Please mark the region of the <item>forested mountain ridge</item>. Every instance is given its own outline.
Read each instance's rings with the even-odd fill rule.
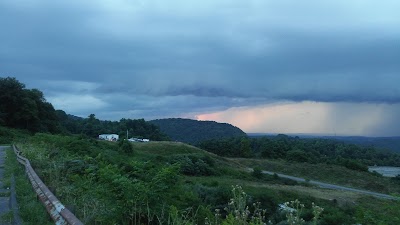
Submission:
[[[247,136],[242,130],[230,124],[224,123],[219,123],[212,121],[200,121],[188,119],[176,118],[171,118],[167,119],[161,119],[149,121],[151,123],[156,125],[160,127],[161,132],[162,132],[169,136],[172,140],[179,141],[191,144],[197,144],[205,140],[226,138],[235,137],[243,137]]]

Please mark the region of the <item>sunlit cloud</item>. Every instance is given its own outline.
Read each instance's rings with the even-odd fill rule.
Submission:
[[[251,133],[293,133],[337,135],[359,135],[374,136],[379,135],[394,136],[399,134],[400,130],[397,126],[398,122],[392,115],[400,109],[400,104],[382,104],[360,103],[332,103],[312,102],[307,101],[303,102],[287,102],[276,104],[271,104],[255,107],[238,107],[219,112],[197,115],[196,119],[203,120],[211,120],[230,123],[241,128],[245,131]],[[386,130],[382,132],[382,125]],[[392,127],[388,123],[393,123]]]

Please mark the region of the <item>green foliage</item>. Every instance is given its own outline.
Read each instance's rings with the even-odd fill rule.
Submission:
[[[5,163],[5,178],[9,184],[12,175],[14,175],[16,183],[16,190],[17,200],[19,208],[19,214],[21,218],[24,222],[24,224],[31,225],[41,224],[46,225],[54,224],[49,217],[45,208],[42,204],[37,198],[36,194],[35,194],[22,166],[17,162],[16,157],[14,153],[10,148],[6,152],[7,155]]]
[[[215,163],[213,159],[210,157],[205,155],[193,154],[181,154],[183,155],[178,155],[171,157],[170,162],[174,164],[176,163],[180,165],[180,170],[182,174],[192,176],[209,176],[215,174],[214,168],[213,168]]]
[[[29,144],[21,144],[24,156],[28,157],[41,178],[47,185],[54,188],[63,203],[74,207],[78,217],[86,224],[128,224],[136,220],[137,224],[147,221],[156,221],[162,210],[178,198],[180,178],[178,165],[169,165],[135,159],[132,155],[120,152],[124,147],[124,143],[119,147],[117,143],[113,143],[69,136],[52,136],[44,134],[38,134],[33,136]],[[58,154],[49,154],[56,151]],[[159,220],[164,220],[165,215]]]
[[[297,150],[291,150],[286,153],[286,158],[288,161],[303,162],[308,162],[309,160],[308,154],[305,152],[301,150],[295,149]]]
[[[389,201],[377,200],[370,197],[365,197],[360,200],[360,204],[356,207],[356,211],[355,215],[359,223],[362,224],[380,225],[387,224],[400,224],[400,217],[399,213],[400,207],[400,201]]]
[[[241,186],[236,185],[232,187],[232,197],[229,202],[227,207],[224,208],[227,214],[227,215],[223,220],[222,218],[220,210],[216,208],[216,215],[215,224],[231,225],[262,225],[267,224],[266,210],[261,208],[261,202],[256,202],[252,204],[252,207],[249,207],[248,203],[249,197],[244,191]],[[299,225],[306,224],[306,220],[303,218],[305,210],[311,211],[312,214],[308,221],[315,225],[317,225],[324,209],[320,207],[313,203],[310,210],[305,208],[305,205],[301,203],[297,198],[296,200],[284,203],[280,205],[280,210],[276,213],[284,213],[287,224],[292,225]],[[282,224],[283,221],[279,221],[280,219],[277,220],[278,224]],[[272,224],[271,219],[268,224]],[[209,224],[213,224],[215,223],[207,223]]]
[[[290,225],[300,225],[305,224],[305,221],[301,216],[305,206],[303,205],[305,204],[300,203],[300,201],[296,199],[296,200],[284,203],[283,206],[283,210],[284,210],[286,214],[287,222]]]
[[[352,136],[350,137],[334,137],[337,139],[342,141],[346,143],[350,143],[362,146],[368,147],[372,147],[384,150],[391,150],[389,151],[400,153],[400,137],[397,136],[393,137],[362,137]]]
[[[195,184],[193,188],[195,193],[201,201],[202,202],[208,205],[212,205],[219,206],[224,205],[228,202],[231,197],[231,192],[229,188],[224,186],[217,186],[219,185],[213,186],[208,186],[201,184]]]
[[[272,159],[284,159],[293,162],[322,163],[341,165],[353,170],[364,171],[368,171],[367,165],[400,166],[400,154],[381,151],[375,148],[358,146],[353,144],[347,144],[336,140],[320,139],[301,139],[297,137],[291,137],[284,135],[278,135],[274,137],[249,138],[231,138],[205,141],[200,143],[199,146],[206,150],[222,156],[233,157],[246,157],[253,156]],[[250,145],[252,150],[247,150]]]
[[[312,164],[306,163],[290,162],[279,160],[269,160],[265,159],[261,160],[257,159],[234,159],[239,163],[248,167],[253,167],[258,166],[265,170],[272,171],[279,173],[300,177],[311,180],[314,180],[356,188],[373,191],[390,194],[395,193],[400,193],[400,186],[391,179],[362,171],[350,170],[340,165],[321,163]]]
[[[346,159],[341,162],[346,168],[354,170],[367,172],[368,171],[368,167],[357,161],[356,160]]]
[[[215,139],[204,141],[199,144],[199,147],[210,152],[223,156],[234,157],[248,157],[252,156],[251,143],[249,138],[243,137],[238,138],[218,139]]]
[[[91,114],[85,119],[67,114],[61,110],[55,110],[51,104],[47,102],[42,92],[37,89],[26,89],[24,84],[19,82],[16,78],[7,77],[3,78],[0,77],[0,126],[12,128],[24,129],[34,133],[40,132],[47,133],[83,134],[89,137],[97,138],[99,134],[106,133],[115,133],[123,137],[127,131],[133,136],[148,138],[152,140],[168,140],[167,136],[161,133],[156,125],[147,122],[142,119],[136,120],[126,119],[122,119],[118,122],[114,121],[102,121],[96,118],[95,114]],[[9,138],[3,140],[8,142]],[[0,142],[4,138],[0,138]]]
[[[400,184],[400,175],[398,175],[396,176],[391,178],[391,180],[398,184]]]
[[[226,123],[219,123],[212,121],[201,121],[186,119],[174,118],[169,119],[163,119],[153,120],[149,122],[156,125],[157,125],[163,133],[167,134],[172,140],[177,141],[183,142],[191,144],[197,144],[203,141],[213,139],[219,139],[231,137],[243,137],[247,135],[244,132],[238,128]]]
[[[24,84],[20,83],[16,78],[7,77],[5,78],[0,78],[0,124],[8,127],[15,128],[26,129],[32,132],[47,132],[56,133],[61,130],[60,125],[55,110],[52,105],[45,100],[42,92],[36,89],[26,89]]]
[[[228,161],[207,153],[199,149],[179,143],[153,142],[149,143],[130,143],[134,148],[136,154],[127,154],[122,152],[118,143],[99,141],[81,136],[68,136],[41,134],[36,134],[27,142],[20,145],[24,155],[30,159],[34,167],[45,183],[56,191],[57,195],[64,204],[73,207],[77,215],[85,224],[208,224],[238,224],[238,220],[245,224],[261,224],[271,220],[273,224],[282,223],[287,220],[276,208],[279,203],[293,199],[300,199],[305,205],[305,209],[299,216],[310,224],[329,224],[333,221],[340,221],[340,224],[355,224],[355,214],[351,211],[345,211],[336,205],[332,206],[327,201],[323,201],[324,212],[319,213],[320,218],[317,223],[311,206],[312,198],[308,197],[302,197],[297,193],[268,189],[269,184],[284,184],[281,178],[274,179],[268,175],[259,178],[233,167],[223,167]],[[250,184],[246,188],[249,194],[243,194],[244,188],[231,193],[228,187],[233,183]],[[237,221],[237,209],[242,213]],[[236,203],[229,205],[232,197]],[[258,167],[253,161],[252,167]],[[258,172],[262,168],[253,168]],[[299,163],[304,166],[309,164]]]
[[[1,126],[0,127],[0,144],[9,144],[16,140],[21,140],[25,139],[30,136],[30,133],[28,131],[24,130],[14,129]]]
[[[132,144],[128,141],[129,140],[123,139],[119,141],[119,147],[120,151],[121,151],[127,154],[132,154],[134,150],[133,151],[133,147]]]
[[[119,121],[103,121],[96,118],[95,114],[91,114],[86,118],[82,118],[66,114],[63,110],[57,110],[57,114],[61,124],[67,133],[76,134],[83,134],[89,137],[93,138],[97,138],[99,134],[108,134],[113,133],[118,134],[121,138],[126,137],[126,131],[131,136],[129,137],[135,136],[133,137],[147,138],[154,141],[168,140],[168,137],[160,132],[159,128],[155,125],[145,121],[144,119],[138,119],[134,120],[130,119],[122,119]]]
[[[263,177],[262,169],[259,167],[254,167],[253,170],[252,175],[257,178],[259,179]]]

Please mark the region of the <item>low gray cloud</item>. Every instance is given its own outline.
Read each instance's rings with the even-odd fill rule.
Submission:
[[[364,1],[362,5],[343,0],[331,2],[311,1],[253,1],[243,2],[221,1],[118,1],[79,1],[57,2],[44,0],[34,1],[19,1],[5,0],[0,2],[0,70],[1,76],[14,76],[29,87],[42,89],[50,102],[70,113],[84,115],[94,112],[104,119],[118,119],[122,117],[140,117],[151,118],[190,115],[227,109],[231,107],[252,106],[278,101],[364,102],[393,104],[400,102],[400,65],[397,61],[400,57],[400,16],[396,10],[400,5],[397,1]]]

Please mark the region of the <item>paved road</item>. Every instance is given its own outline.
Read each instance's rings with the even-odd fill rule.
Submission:
[[[306,182],[320,187],[323,188],[348,191],[359,193],[374,196],[380,198],[394,200],[400,200],[400,198],[389,195],[376,192],[369,191],[358,189],[343,186],[326,183],[312,180],[307,180],[303,178],[277,173],[276,174],[280,177],[285,178],[293,180],[300,182]],[[269,171],[262,171],[262,173],[272,175],[276,173]],[[253,170],[249,168],[249,170],[251,170],[252,171]]]
[[[9,193],[9,189],[8,189],[4,187],[4,183],[2,181],[4,178],[4,166],[6,153],[5,150],[8,147],[4,146],[0,146],[0,218],[1,216],[1,215],[5,214],[10,211],[9,204],[9,198],[10,200]],[[0,222],[1,224],[1,220]]]

